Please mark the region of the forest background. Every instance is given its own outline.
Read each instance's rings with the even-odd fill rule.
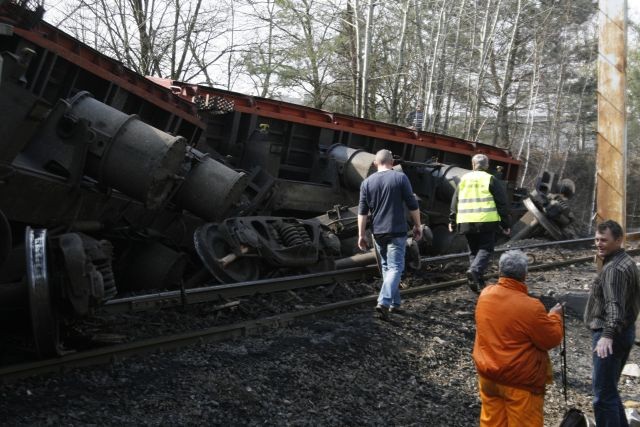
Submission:
[[[539,172],[546,169],[577,182],[577,192],[572,204],[580,228],[589,229],[594,208],[596,130],[597,126],[596,74],[598,1],[586,0],[78,0],[48,1],[46,20],[139,73],[212,86],[264,97],[297,101],[313,107],[418,128],[486,143],[510,150],[523,164],[519,185],[531,186]],[[628,166],[627,227],[640,228],[640,74],[640,25],[633,10],[628,25],[627,99],[628,113]]]

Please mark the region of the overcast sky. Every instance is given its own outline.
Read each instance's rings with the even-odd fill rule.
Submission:
[[[637,0],[627,0],[628,10],[629,19],[634,21],[635,22],[639,22],[640,20],[640,2]]]

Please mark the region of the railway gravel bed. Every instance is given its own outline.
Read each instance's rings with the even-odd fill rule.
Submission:
[[[374,317],[371,308],[362,308],[296,323],[292,326],[237,340],[189,347],[182,350],[116,361],[110,366],[84,368],[0,385],[0,417],[5,425],[395,425],[468,426],[477,425],[480,408],[471,353],[474,334],[473,314],[475,295],[464,286],[432,293],[407,300],[405,315],[395,315],[389,323]],[[589,335],[579,319],[569,316],[567,326],[570,402],[590,413],[590,368]],[[532,272],[528,280],[531,292],[542,297],[545,304],[552,304],[555,296],[570,290],[586,289],[596,271],[592,265],[582,264],[544,272]],[[548,387],[545,409],[546,426],[556,426],[565,407],[560,384],[560,355],[553,350],[552,357],[557,382]],[[625,400],[640,401],[640,379],[624,376],[620,386]],[[640,363],[640,347],[635,346],[629,363]]]
[[[237,305],[219,311],[218,307],[225,302],[187,306],[183,309],[156,310],[134,313],[97,315],[86,321],[77,322],[69,328],[69,340],[74,347],[80,349],[100,345],[124,342],[223,325],[300,310],[377,293],[379,282],[374,279],[368,281],[343,283],[268,294],[262,294],[236,299]],[[403,286],[410,287],[436,283],[457,279],[464,275],[465,268],[458,259],[441,263],[425,265],[422,270],[404,282]],[[571,257],[585,256],[593,252],[589,250],[572,250],[563,252],[556,248],[550,250],[535,249],[528,251],[530,261],[538,263],[556,261]],[[491,271],[496,272],[495,265]]]

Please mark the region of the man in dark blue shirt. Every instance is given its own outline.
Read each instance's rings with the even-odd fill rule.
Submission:
[[[375,245],[380,257],[383,279],[376,309],[383,319],[387,318],[389,312],[397,311],[401,303],[399,285],[404,266],[407,230],[407,223],[405,213],[405,205],[408,209],[413,223],[413,231],[414,239],[419,240],[422,236],[422,229],[418,204],[408,179],[404,173],[393,170],[393,157],[391,151],[384,149],[377,152],[374,163],[378,171],[365,179],[361,184],[358,214],[358,226],[359,234],[358,245],[361,250],[368,250],[368,243],[365,236],[368,213],[371,213],[371,227]]]

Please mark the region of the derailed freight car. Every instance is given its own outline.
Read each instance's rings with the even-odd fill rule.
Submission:
[[[145,79],[41,20],[42,8],[29,8],[30,2],[5,2],[0,4],[0,230],[0,306],[6,311],[27,307],[38,351],[45,356],[60,352],[55,319],[59,316],[86,316],[115,296],[158,289],[188,288],[208,283],[225,283],[345,267],[372,259],[355,257],[355,213],[359,184],[372,170],[373,153],[382,148],[391,149],[412,183],[433,236],[431,242],[409,242],[413,257],[450,251],[453,236],[446,229],[449,202],[459,176],[466,172],[472,155],[481,151],[489,156],[492,173],[501,174],[515,207],[525,213],[521,200],[530,195],[513,187],[520,164],[504,150],[463,140],[280,102],[176,82]],[[567,205],[555,200],[550,175],[525,205],[534,219],[518,227],[520,238],[540,228],[559,230],[571,220]]]

